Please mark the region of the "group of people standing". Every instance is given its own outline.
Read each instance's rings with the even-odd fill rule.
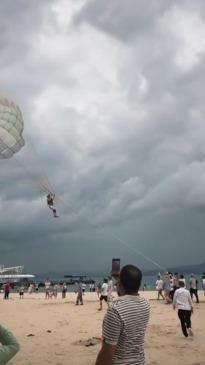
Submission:
[[[64,299],[66,298],[66,294],[68,289],[66,282],[65,281],[62,285],[55,283],[55,284],[48,279],[47,278],[44,284],[45,286],[45,299],[50,299],[54,298],[56,299],[58,295],[58,293],[61,289],[62,297]]]
[[[156,288],[158,293],[157,300],[161,297],[164,299],[166,304],[173,303],[173,310],[178,309],[178,315],[181,325],[182,332],[185,337],[193,336],[192,326],[191,321],[191,316],[193,313],[193,297],[195,297],[196,303],[199,303],[198,290],[198,281],[194,274],[191,274],[188,280],[189,291],[186,287],[187,284],[184,275],[176,273],[174,275],[168,272],[167,272],[162,280],[161,275],[158,276],[156,283]],[[202,277],[202,285],[205,294],[205,278]]]
[[[164,299],[166,304],[169,304],[173,302],[173,299],[175,291],[180,288],[180,282],[183,282],[185,288],[187,287],[187,283],[185,278],[183,274],[174,273],[174,274],[168,272],[164,275],[163,279],[160,274],[158,275],[156,283],[156,289],[158,294],[157,298],[159,301],[160,297]],[[194,274],[191,274],[188,281],[189,290],[190,292],[191,297],[192,301],[194,296],[195,298],[197,303],[199,303],[198,290],[198,281]],[[205,282],[204,284],[204,292],[205,290]]]

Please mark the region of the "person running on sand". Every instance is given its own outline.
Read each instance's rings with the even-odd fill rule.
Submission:
[[[145,365],[144,350],[144,339],[149,317],[150,307],[147,300],[139,296],[138,291],[141,283],[142,275],[141,271],[136,267],[132,265],[126,265],[121,269],[119,281],[117,287],[118,294],[120,297],[113,301],[112,305],[108,309],[103,321],[103,337],[102,346],[96,360],[95,365],[129,365],[133,364],[138,365]]]
[[[99,310],[102,310],[102,304],[103,300],[106,302],[108,307],[109,307],[108,296],[108,282],[107,284],[108,280],[106,279],[104,279],[104,283],[102,284],[101,291],[100,302],[100,306]]]
[[[193,305],[190,293],[187,289],[184,288],[184,282],[179,280],[179,289],[176,290],[174,295],[173,302],[173,307],[174,311],[177,307],[178,311],[178,316],[180,320],[181,324],[182,331],[185,337],[192,336],[193,336],[192,328],[191,323],[191,314],[193,314]]]
[[[1,365],[5,365],[15,354],[19,351],[20,347],[16,339],[11,332],[10,333],[7,329],[0,325],[0,344],[1,342],[0,351],[0,363]]]
[[[165,299],[165,298],[163,294],[163,284],[164,286],[163,280],[162,280],[160,275],[159,274],[156,282],[156,289],[158,293],[157,300],[161,299],[160,298],[160,295],[164,301]]]

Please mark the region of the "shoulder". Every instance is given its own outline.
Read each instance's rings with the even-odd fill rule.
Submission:
[[[149,302],[146,299],[139,296],[127,296],[125,295],[114,300],[111,306],[112,309],[115,310],[119,312],[125,308],[128,309],[128,308],[142,310],[149,310],[150,306]]]

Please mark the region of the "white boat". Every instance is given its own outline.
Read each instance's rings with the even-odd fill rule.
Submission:
[[[15,283],[24,279],[34,279],[36,275],[23,273],[24,267],[24,266],[6,267],[0,265],[0,283],[4,283],[8,281],[14,283]]]

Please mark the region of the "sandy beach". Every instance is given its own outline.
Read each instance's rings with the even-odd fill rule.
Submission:
[[[32,294],[30,295],[26,293],[23,300],[20,300],[18,294],[11,294],[9,301],[4,300],[2,293],[0,298],[1,302],[0,309],[1,324],[10,329],[16,336],[21,346],[20,352],[11,360],[9,364],[22,365],[49,364],[54,365],[89,365],[94,364],[100,345],[100,341],[102,321],[106,308],[104,304],[102,313],[97,310],[99,306],[97,295],[96,293],[85,293],[83,306],[75,306],[75,293],[68,293],[65,300],[62,299],[60,292],[57,299],[53,299],[45,300],[44,294]],[[172,365],[177,363],[177,365],[205,365],[205,299],[203,292],[199,292],[200,304],[194,304],[194,314],[192,318],[194,337],[186,339],[182,335],[176,311],[175,313],[171,305],[165,305],[163,301],[156,301],[156,292],[141,292],[140,295],[150,300],[151,310],[151,315],[145,343],[146,365]]]

